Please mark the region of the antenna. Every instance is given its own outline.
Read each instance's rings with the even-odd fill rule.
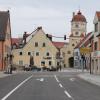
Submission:
[[[80,12],[80,4],[78,7],[78,8]]]

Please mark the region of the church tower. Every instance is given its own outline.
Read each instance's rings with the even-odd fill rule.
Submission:
[[[76,14],[74,12],[73,14],[71,22],[71,33],[69,37],[69,44],[67,48],[66,49],[66,66],[69,67],[70,66],[69,64],[69,60],[72,56],[73,58],[74,49],[79,43],[86,35],[87,27],[86,29],[87,25],[87,22],[85,16],[81,13],[80,9]]]
[[[77,13],[78,14],[73,13],[73,16],[71,22],[71,35],[69,36],[73,37],[77,37],[82,38],[86,35],[87,28],[86,30],[87,25],[87,22],[85,16],[81,13],[80,9]]]

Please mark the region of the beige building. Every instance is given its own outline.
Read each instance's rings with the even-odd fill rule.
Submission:
[[[98,12],[96,12],[93,23],[94,23],[94,33],[93,46],[93,50],[91,54],[92,59],[91,63],[92,73],[96,74],[100,74],[100,11]]]
[[[71,22],[71,33],[69,37],[69,45],[67,45],[66,51],[65,55],[66,53],[66,62],[67,66],[66,64],[67,67],[71,67],[69,64],[69,58],[72,57],[73,57],[73,53],[74,49],[76,46],[80,41],[81,40],[85,37],[86,33],[87,22],[85,17],[80,11],[80,9],[77,14],[73,13],[73,16]]]
[[[45,33],[42,28],[43,27],[38,27],[37,29],[30,34],[25,33],[23,36],[23,37],[22,41],[18,42],[20,41],[13,39],[13,50],[12,52],[14,56],[13,60],[13,64],[16,65],[21,66],[30,65],[30,63],[33,63],[34,66],[41,67],[52,67],[50,66],[56,67],[61,64],[63,64],[62,66],[64,66],[64,62],[62,61],[64,61],[62,55],[63,57],[64,53],[60,51],[59,50],[59,49],[64,47],[66,44],[67,43],[56,42],[52,41],[52,35],[46,34]],[[14,41],[15,40],[15,44]]]

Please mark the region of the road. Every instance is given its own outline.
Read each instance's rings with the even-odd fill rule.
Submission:
[[[100,87],[89,83],[77,77],[78,72],[25,72],[14,75],[8,76],[9,77],[0,78],[0,100],[100,100]]]

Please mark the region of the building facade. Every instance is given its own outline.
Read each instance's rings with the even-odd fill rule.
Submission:
[[[10,17],[10,12],[8,11],[0,11],[0,70],[5,70],[11,62],[10,62],[11,48],[11,32]]]
[[[93,46],[93,50],[91,54],[92,59],[91,62],[92,73],[96,74],[100,74],[100,11],[96,12],[93,23],[94,23],[94,33]]]
[[[37,29],[30,34],[25,33],[23,36],[22,43],[18,42],[17,43],[19,43],[19,48],[18,46],[15,40],[15,44],[13,41],[13,47],[12,54],[14,55],[13,62],[14,65],[22,66],[29,65],[27,66],[31,65],[31,63],[35,66],[39,67],[40,68],[45,67],[49,68],[53,66],[54,67],[56,67],[63,64],[64,63],[63,60],[63,54],[60,49],[61,48],[63,48],[66,43],[58,42],[56,42],[52,41],[52,35],[47,34],[43,31],[42,27],[38,27]]]
[[[81,40],[79,44],[75,47],[74,52],[74,68],[86,69],[89,70],[91,66],[90,64],[91,62],[91,54],[92,46],[93,36],[94,36],[93,32],[91,32],[87,34],[83,39],[84,40]],[[84,61],[84,65],[83,67],[83,63]]]

